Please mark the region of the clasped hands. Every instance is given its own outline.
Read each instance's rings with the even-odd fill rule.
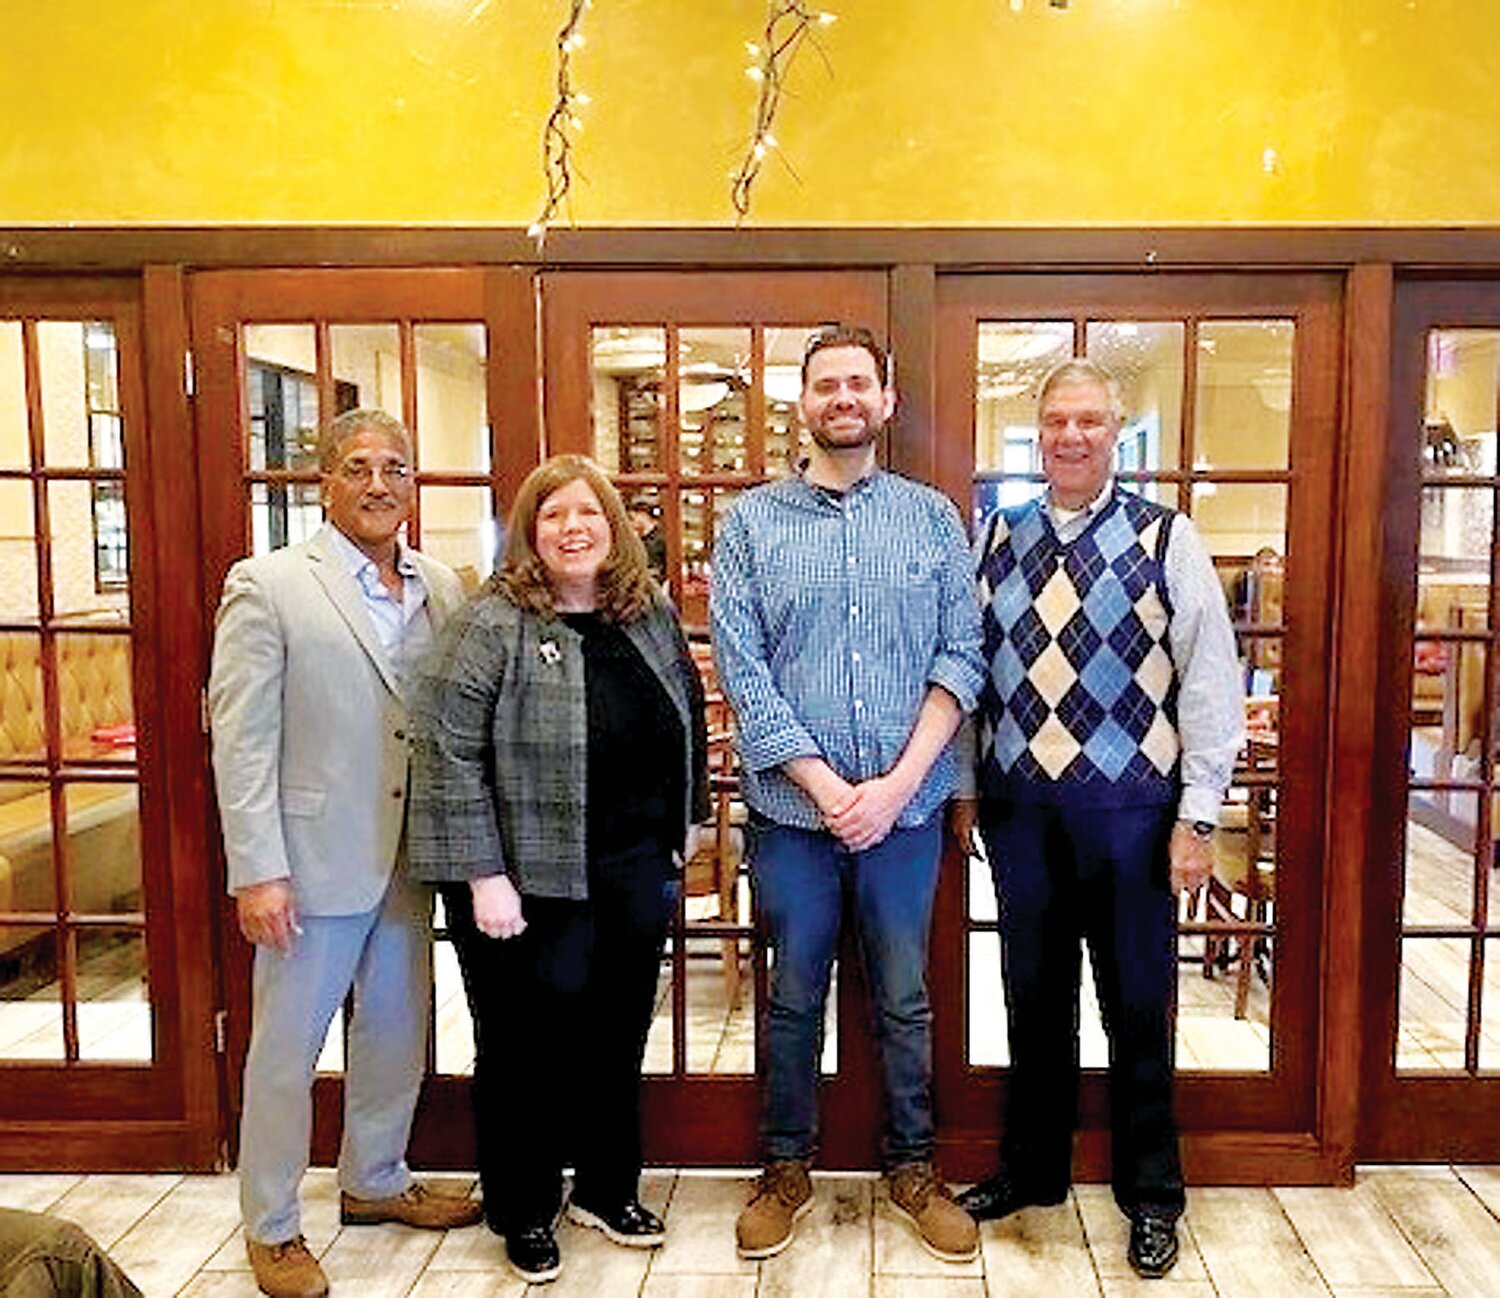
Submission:
[[[886,838],[912,795],[912,790],[898,777],[888,774],[852,784],[825,766],[826,773],[809,791],[828,830],[850,851],[862,851],[874,847]]]

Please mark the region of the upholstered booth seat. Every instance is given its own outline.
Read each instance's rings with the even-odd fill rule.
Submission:
[[[61,824],[54,828],[52,799],[40,767],[47,753],[39,635],[21,632],[0,633],[0,761],[17,777],[0,782],[0,912],[37,912],[39,924],[47,924],[60,901],[52,848],[54,833],[67,835],[69,847],[70,910],[83,913],[116,913],[140,906],[140,855],[137,787],[133,784],[70,780],[62,786]],[[63,633],[56,637],[61,748],[68,761],[106,761],[128,750],[133,741],[129,641],[126,635]],[[0,955],[30,938],[30,929],[0,930]],[[38,763],[34,773],[17,764]]]

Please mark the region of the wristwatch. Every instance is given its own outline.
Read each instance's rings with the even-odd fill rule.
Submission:
[[[1213,822],[1202,820],[1187,822],[1193,834],[1200,839],[1205,840],[1212,839],[1216,830],[1216,826]]]

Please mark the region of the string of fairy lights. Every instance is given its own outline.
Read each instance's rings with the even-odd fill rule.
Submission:
[[[831,73],[829,62],[816,38],[817,29],[829,26],[837,19],[835,14],[810,8],[803,0],[769,0],[767,17],[761,42],[746,41],[746,50],[752,60],[745,73],[759,88],[754,127],[743,161],[731,175],[731,201],[740,224],[749,216],[753,187],[767,157],[779,146],[772,130],[793,65],[804,44],[811,41]],[[783,154],[778,156],[794,177],[796,173]]]
[[[831,74],[831,66],[816,34],[836,21],[836,14],[811,7],[805,0],[767,0],[767,14],[761,39],[744,43],[751,60],[745,71],[758,88],[754,125],[742,161],[731,173],[730,199],[740,225],[749,217],[754,186],[766,160],[779,146],[773,130],[786,91],[792,67],[805,44],[811,42]],[[575,170],[573,155],[575,137],[585,128],[581,113],[591,98],[573,84],[573,57],[586,42],[581,27],[592,0],[569,0],[568,17],[556,36],[557,60],[555,96],[543,130],[543,161],[546,195],[541,211],[527,230],[540,249],[560,212],[567,211]],[[1050,8],[1067,10],[1070,0],[1039,0]],[[776,154],[794,178],[798,175],[783,153]],[[1025,0],[1008,0],[1012,11],[1021,11]]]
[[[569,16],[556,37],[557,66],[555,99],[543,128],[543,165],[547,193],[541,212],[527,230],[541,249],[548,229],[568,201],[574,173],[572,154],[574,136],[584,130],[580,111],[590,103],[589,95],[573,87],[573,55],[584,45],[585,39],[580,27],[592,0],[570,0]]]

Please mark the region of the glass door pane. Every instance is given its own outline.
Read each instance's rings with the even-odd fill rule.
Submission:
[[[1500,331],[1489,329],[1434,329],[1427,334],[1425,412],[1420,449],[1421,482],[1413,627],[1413,684],[1408,750],[1408,809],[1401,907],[1401,954],[1395,1056],[1396,1074],[1475,1075],[1487,1055],[1482,1005],[1484,939],[1498,929],[1492,904],[1496,825],[1493,791],[1500,779],[1496,761],[1496,643],[1492,608],[1496,546],[1496,414],[1500,404]]]

